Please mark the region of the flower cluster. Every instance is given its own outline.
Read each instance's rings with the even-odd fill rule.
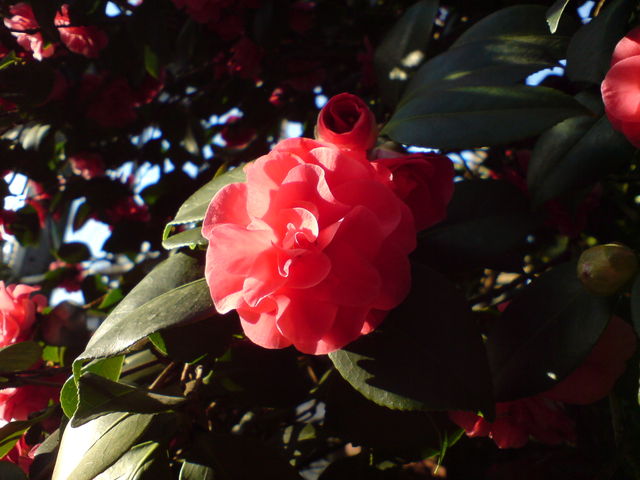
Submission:
[[[472,412],[460,411],[453,411],[449,413],[450,418],[465,431],[469,437],[479,437],[490,436],[499,448],[519,448],[525,445],[531,437],[546,444],[558,444],[566,441],[573,442],[576,436],[573,422],[564,411],[564,404],[585,405],[593,403],[605,397],[625,370],[627,361],[632,357],[636,347],[636,338],[631,326],[618,317],[614,316],[590,353],[581,365],[568,376],[549,390],[534,396],[496,404],[496,419],[492,423]]]
[[[205,217],[201,233],[209,240],[205,273],[216,308],[222,314],[237,309],[245,333],[252,341],[266,348],[281,348],[293,345],[304,353],[323,354],[340,348],[377,327],[389,311],[401,303],[409,292],[411,282],[408,255],[416,246],[416,231],[432,225],[444,217],[444,211],[453,191],[453,167],[448,158],[436,155],[406,155],[372,151],[377,132],[374,116],[362,100],[350,94],[341,94],[331,99],[319,114],[316,139],[294,138],[281,141],[271,152],[245,167],[247,182],[227,185],[213,197]]]

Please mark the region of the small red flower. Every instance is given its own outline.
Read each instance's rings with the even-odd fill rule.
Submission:
[[[63,4],[55,15],[54,23],[58,29],[61,41],[70,51],[84,56],[90,58],[97,58],[100,51],[106,47],[108,43],[108,37],[102,30],[95,26],[77,26],[73,24],[69,16],[69,4]]]

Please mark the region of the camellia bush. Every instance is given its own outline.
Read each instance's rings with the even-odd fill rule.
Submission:
[[[0,3],[0,229],[0,480],[421,479],[640,479],[640,268],[640,2],[632,0],[483,1],[391,0],[8,0]]]

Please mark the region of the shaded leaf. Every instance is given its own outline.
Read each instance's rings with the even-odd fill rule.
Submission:
[[[0,461],[0,477],[3,480],[27,480],[27,476],[25,474],[19,466],[13,463],[6,461]]]
[[[558,124],[540,137],[533,150],[527,173],[527,182],[532,195],[534,205],[539,205],[562,194],[571,189],[588,185],[600,179],[603,175],[613,172],[627,164],[631,159],[635,150],[623,135],[613,129],[605,116],[597,118],[580,116],[568,119]]]
[[[458,87],[430,90],[412,98],[395,112],[381,132],[399,143],[445,149],[459,149],[509,143],[536,135],[565,119],[585,112],[584,108],[570,96],[550,88],[521,86],[504,86],[500,87]]]
[[[611,307],[606,299],[589,294],[577,278],[575,261],[554,268],[535,280],[512,299],[505,311],[490,330],[486,345],[492,372],[496,401],[507,401],[529,396],[548,390],[574,370],[587,355],[608,323],[611,313]]]
[[[612,52],[616,44],[629,29],[628,20],[634,8],[634,3],[626,0],[614,0],[606,3],[600,14],[585,25],[574,35],[568,47],[566,73],[570,80],[581,81],[599,84],[603,79],[610,66]]]
[[[492,268],[509,271],[520,271],[522,263],[522,257],[527,248],[526,238],[538,222],[531,216],[527,199],[520,190],[509,182],[492,180],[475,180],[456,183],[453,197],[448,207],[446,221],[420,235],[418,247],[413,255],[417,259],[441,271],[467,271],[479,268]]]
[[[233,333],[240,333],[240,322],[235,314],[218,315],[217,317],[171,328],[154,333],[150,338],[156,347],[172,359],[179,362],[189,363],[207,354],[215,358],[224,354],[230,344]]]
[[[0,349],[0,373],[5,372],[6,373],[28,369],[41,359],[42,353],[42,348],[36,341],[25,341],[6,346]]]
[[[438,10],[438,0],[421,0],[408,8],[383,39],[375,52],[374,63],[382,97],[386,104],[395,105],[408,78],[408,72],[422,63]]]
[[[79,403],[70,424],[73,428],[82,425],[100,416],[113,412],[154,413],[170,410],[184,402],[185,398],[155,393],[143,388],[122,384],[91,373],[85,373],[79,378],[78,385]]]
[[[401,305],[391,312],[379,328],[342,349],[328,355],[340,373],[353,387],[370,400],[380,405],[396,410],[481,410],[491,415],[493,408],[488,365],[481,338],[464,298],[444,277],[425,267],[416,267],[413,273],[412,290],[408,297]],[[456,345],[456,355],[451,355],[451,345]]]
[[[91,258],[91,253],[87,245],[81,242],[69,242],[61,245],[56,254],[57,257],[67,263],[78,263],[87,260]]]

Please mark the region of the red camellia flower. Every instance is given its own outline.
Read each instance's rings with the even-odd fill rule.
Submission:
[[[86,110],[86,116],[94,121],[99,125],[106,128],[113,127],[123,127],[134,121],[137,117],[135,106],[137,102],[135,94],[126,79],[122,77],[108,78],[104,75],[96,75],[88,74],[83,77],[78,96],[78,100],[83,104],[88,103]]]
[[[69,14],[69,4],[63,4],[55,16],[54,23],[58,29],[61,41],[70,51],[84,56],[90,58],[97,58],[100,51],[106,47],[108,43],[108,37],[102,30],[95,26],[75,26],[70,19]]]
[[[400,303],[409,292],[410,270],[407,254],[415,248],[415,229],[410,210],[381,180],[362,152],[349,153],[329,144],[302,138],[294,138],[280,142],[269,154],[246,166],[247,182],[227,185],[213,198],[205,217],[202,232],[209,241],[205,273],[216,308],[221,314],[237,308],[246,335],[257,344],[269,348],[281,348],[294,344],[301,352],[319,354],[334,351],[377,327],[386,312]]]
[[[432,153],[426,154],[399,155],[394,152],[386,151],[382,155],[377,148],[379,157],[373,166],[383,166],[391,172],[391,184],[394,191],[411,209],[417,230],[425,229],[444,219],[446,215],[446,209],[454,190],[454,185],[451,180],[454,175],[454,169],[451,161],[448,157]]]
[[[3,459],[18,465],[25,473],[29,474],[29,469],[34,459],[36,450],[40,444],[30,447],[26,442],[24,434],[12,449],[6,455]]]
[[[88,152],[81,152],[69,157],[69,162],[74,173],[88,180],[105,175],[105,168],[104,163],[100,154]]]
[[[618,317],[612,317],[607,327],[586,359],[577,369],[551,389],[535,396],[496,404],[496,421],[490,422],[472,412],[457,411],[449,412],[449,417],[471,437],[488,436],[493,439],[499,448],[517,448],[525,446],[530,436],[546,444],[555,444],[576,439],[572,420],[565,414],[562,402],[572,404],[586,405],[602,399],[610,392],[616,381],[622,374],[636,347],[636,338],[631,326]]]
[[[561,404],[539,395],[514,401],[496,403],[496,418],[495,422],[489,422],[474,413],[457,411],[449,413],[450,418],[465,431],[469,437],[490,436],[499,448],[519,448],[525,445],[531,436],[546,444],[557,444],[575,439],[575,434],[573,421],[567,417]]]
[[[613,127],[623,133],[636,147],[640,147],[640,83],[636,80],[640,75],[640,26],[625,36],[616,46],[613,54],[611,67],[601,85],[602,96],[607,116]]]
[[[332,143],[342,148],[349,149],[368,150],[374,146],[377,138],[377,129],[374,115],[363,100],[356,96],[348,93],[342,93],[331,98],[323,108],[318,117],[316,131],[316,139]]]
[[[46,298],[40,294],[32,295],[39,288],[21,284],[5,286],[4,282],[0,281],[0,347],[4,347],[14,343],[26,340],[30,337],[35,320],[37,311],[47,305]]]
[[[401,303],[409,292],[411,278],[408,255],[416,246],[416,218],[423,225],[430,225],[442,217],[441,209],[424,206],[425,212],[414,213],[404,200],[412,198],[412,192],[432,187],[435,205],[446,205],[453,182],[453,170],[449,164],[441,175],[442,164],[435,162],[433,168],[418,163],[426,160],[400,155],[394,162],[368,161],[367,150],[375,138],[376,127],[373,116],[361,99],[342,93],[337,104],[332,98],[320,115],[324,126],[317,126],[321,137],[336,138],[338,144],[303,138],[283,140],[267,155],[246,166],[247,182],[227,185],[214,196],[204,218],[202,233],[208,240],[205,274],[216,309],[222,314],[237,309],[246,337],[265,348],[284,348],[292,344],[303,353],[324,354],[340,348],[377,327],[388,311]],[[401,173],[404,162],[415,178],[410,181]],[[433,187],[434,182],[450,183],[449,187]],[[420,199],[428,199],[430,195],[415,193]],[[434,198],[442,193],[447,199]]]
[[[27,385],[16,388],[7,388],[0,390],[0,417],[6,421],[19,420],[27,420],[30,414],[44,409],[51,403],[56,403],[59,397],[60,387],[56,386]]]
[[[18,3],[9,7],[9,11],[12,16],[4,19],[4,25],[8,28],[12,30],[12,35],[16,37],[17,43],[26,50],[32,52],[34,59],[39,60],[52,56],[55,50],[53,45],[49,44],[45,45],[42,35],[39,32],[40,27],[37,21],[30,5],[26,3]]]

